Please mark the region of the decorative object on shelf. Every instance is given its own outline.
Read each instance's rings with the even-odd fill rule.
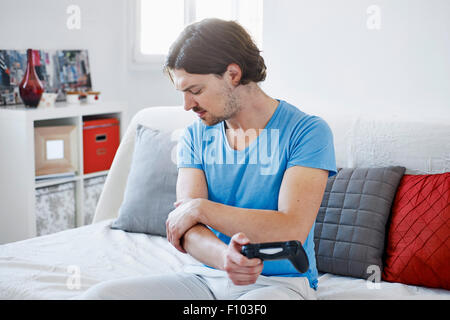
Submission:
[[[44,92],[40,100],[38,107],[41,108],[51,108],[55,106],[55,102],[57,97],[57,93],[50,93]]]
[[[80,103],[85,104],[87,100],[87,93],[84,91],[80,91],[79,93],[79,97]]]
[[[83,155],[84,161],[84,172],[85,174],[93,172],[108,170],[111,165],[120,142],[119,124],[119,120],[115,118],[109,118],[105,119],[96,119],[83,121],[83,147],[84,151]]]
[[[100,101],[100,92],[98,91],[88,91],[87,94],[87,102],[88,104],[92,104],[96,103]]]
[[[80,104],[80,92],[76,91],[67,91],[66,94],[66,100],[68,104]]]
[[[90,73],[90,69],[87,50],[33,50],[34,61],[35,65],[35,72],[43,87],[45,92],[57,93],[56,101],[66,101],[66,91],[87,91],[92,89]],[[7,105],[22,104],[19,91],[19,85],[26,72],[27,62],[27,52],[24,50],[0,50],[0,105]]]
[[[37,52],[31,49],[27,49],[27,65],[25,73],[23,78],[19,86],[19,93],[22,100],[25,106],[36,108],[39,103],[42,95],[44,91],[44,88],[40,80],[37,75],[35,68],[35,57]]]
[[[92,102],[88,102],[94,98],[94,101],[99,99],[97,94],[95,97],[89,97],[92,96],[91,91],[86,92],[82,91],[66,91],[66,100],[68,104],[80,104],[93,103]],[[98,92],[94,92],[98,94],[100,93]]]
[[[77,170],[76,137],[76,126],[72,125],[67,126],[55,126],[35,127],[35,174],[37,179],[41,178],[51,177],[53,178],[58,176],[65,177],[69,174],[74,175]]]

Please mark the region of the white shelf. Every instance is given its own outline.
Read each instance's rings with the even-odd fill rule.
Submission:
[[[39,188],[51,186],[70,182],[74,182],[79,180],[82,178],[79,176],[72,176],[74,177],[61,178],[47,179],[39,180],[35,182],[35,188]]]
[[[37,180],[35,182],[35,188],[39,188],[44,187],[55,185],[82,180],[98,177],[104,176],[108,174],[109,170],[105,170],[103,171],[95,172],[87,174],[81,175],[82,176],[76,175],[71,177],[61,178],[56,178]]]
[[[57,102],[54,108],[28,108],[22,105],[4,107],[0,107],[1,115],[2,119],[11,119],[15,120],[20,119],[26,119],[32,121],[74,117],[123,112],[125,103],[109,102],[101,102],[93,104],[82,104],[78,105],[68,104],[64,102]]]
[[[83,175],[83,118],[87,116],[104,117],[117,117],[120,122],[119,129],[121,138],[125,128],[123,127],[126,116],[127,104],[120,102],[103,102],[93,104],[71,105],[64,103],[56,103],[55,108],[26,108],[22,106],[0,107],[0,147],[2,151],[2,157],[0,157],[0,244],[27,239],[36,236],[35,191],[39,188],[51,186],[69,182],[75,182],[76,213],[76,226],[83,225],[84,183],[85,179],[108,175],[108,170]],[[55,125],[69,124],[77,126],[77,164],[75,176],[42,180],[35,181],[35,171],[34,128],[38,126]]]
[[[83,175],[83,179],[87,179],[101,176],[104,176],[108,174],[109,170],[107,170],[103,171],[96,172],[85,174]]]

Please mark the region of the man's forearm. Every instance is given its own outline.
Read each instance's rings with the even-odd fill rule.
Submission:
[[[292,240],[298,240],[304,243],[312,226],[308,225],[301,221],[298,215],[290,215],[279,211],[273,210],[246,209],[222,204],[208,200],[204,200],[207,201],[206,209],[200,218],[200,222],[209,226],[229,236],[231,236],[239,232],[244,232],[249,239],[254,243],[261,242],[283,241]]]
[[[185,233],[182,239],[182,247],[194,258],[207,265],[222,270],[224,261],[223,254],[227,247],[227,245],[220,240],[212,231],[202,224],[197,224]]]

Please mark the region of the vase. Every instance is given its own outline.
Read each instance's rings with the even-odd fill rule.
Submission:
[[[35,70],[35,64],[34,57],[32,49],[27,49],[27,66],[25,74],[19,86],[19,93],[22,100],[25,106],[36,108],[38,105],[41,97],[44,91],[43,85],[39,79]]]

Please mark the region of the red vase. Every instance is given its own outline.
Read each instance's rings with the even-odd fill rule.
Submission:
[[[19,90],[20,96],[23,102],[26,106],[33,107],[37,107],[44,90],[43,86],[38,77],[35,70],[35,63],[32,49],[27,49],[27,66],[26,71],[24,77],[19,86]]]

